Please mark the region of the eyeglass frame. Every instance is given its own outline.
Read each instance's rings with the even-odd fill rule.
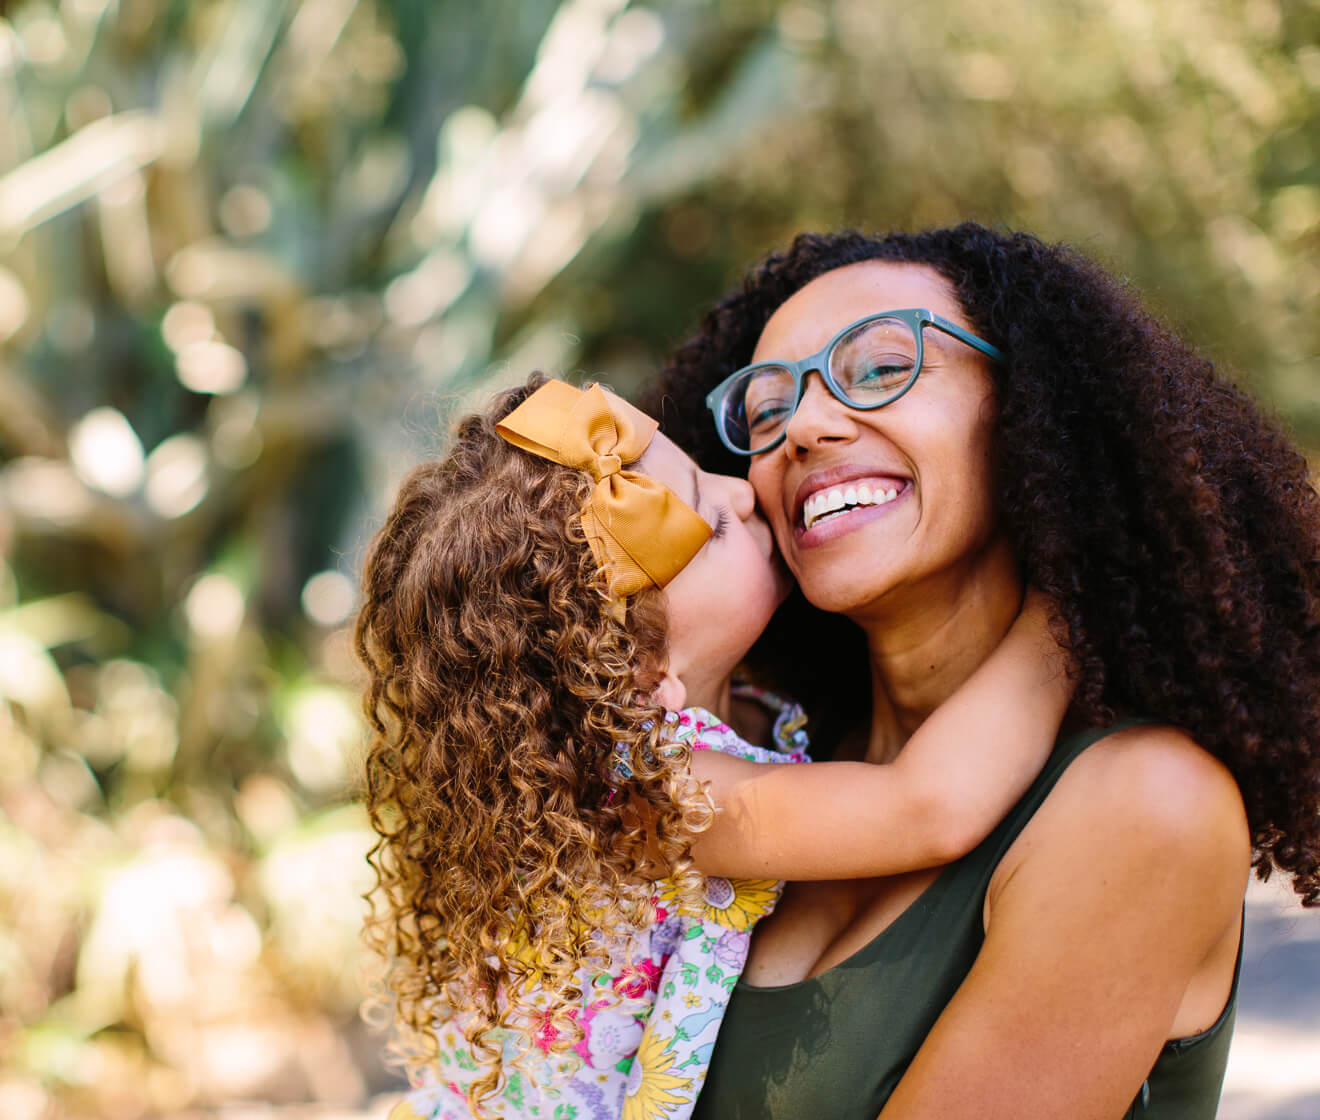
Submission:
[[[705,398],[706,407],[712,413],[717,433],[725,447],[734,454],[750,457],[777,448],[786,438],[788,424],[796,414],[804,396],[807,377],[813,371],[818,373],[831,396],[850,409],[870,411],[892,404],[909,391],[916,382],[924,363],[923,327],[932,325],[997,362],[1004,362],[1004,356],[999,349],[950,320],[923,308],[908,308],[869,314],[845,326],[820,350],[798,361],[774,360],[753,363],[739,368],[719,383]],[[873,404],[857,404],[847,398],[829,370],[829,359],[836,345],[859,326],[879,319],[896,319],[905,323],[912,332],[916,347],[916,355],[913,370],[906,383],[892,396]],[[737,381],[749,372],[763,367],[783,369],[793,378],[795,398],[792,410],[784,424],[784,429],[772,442],[754,450],[737,448],[725,432],[720,413],[730,392]]]

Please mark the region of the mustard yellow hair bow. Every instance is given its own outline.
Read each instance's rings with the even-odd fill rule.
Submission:
[[[583,527],[594,556],[614,595],[626,596],[649,586],[663,587],[689,562],[713,532],[707,522],[665,485],[642,473],[623,469],[641,457],[657,432],[657,422],[621,399],[606,394],[598,385],[582,391],[558,380],[549,380],[495,426],[505,441],[538,456],[591,474],[597,483],[581,513]]]

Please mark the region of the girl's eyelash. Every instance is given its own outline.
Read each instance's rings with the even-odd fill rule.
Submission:
[[[717,517],[716,522],[712,530],[712,537],[716,539],[722,538],[728,526],[728,511],[721,507],[717,512]]]

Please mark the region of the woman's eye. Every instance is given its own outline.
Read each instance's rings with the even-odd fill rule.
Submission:
[[[712,538],[717,540],[723,537],[728,527],[729,521],[729,514],[727,509],[720,507],[717,511],[717,515],[715,524],[712,528]]]
[[[890,389],[902,384],[912,375],[913,363],[910,358],[897,358],[869,362],[854,368],[849,381],[849,388],[863,390]]]
[[[755,432],[778,427],[790,412],[789,401],[781,400],[768,400],[747,404],[747,423],[750,431]]]

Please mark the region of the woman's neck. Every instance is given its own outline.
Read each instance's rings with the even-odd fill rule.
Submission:
[[[867,635],[872,677],[873,712],[866,761],[882,763],[892,761],[919,725],[965,681],[1003,639],[1020,610],[1024,588],[1010,549],[1004,542],[991,545],[972,572],[960,571],[956,577],[933,580],[919,588],[905,589],[899,601],[882,603],[858,621]]]

